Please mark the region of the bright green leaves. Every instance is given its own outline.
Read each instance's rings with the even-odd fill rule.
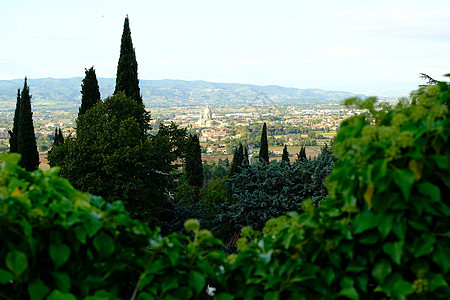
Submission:
[[[56,269],[60,267],[62,265],[69,259],[71,252],[71,251],[70,247],[65,244],[59,242],[50,244],[49,248],[49,252],[51,259],[52,259]]]
[[[115,248],[114,242],[112,238],[107,234],[103,232],[102,232],[96,236],[93,241],[94,246],[96,250],[97,250],[99,254],[101,259],[107,258],[109,256],[114,252]]]
[[[17,277],[18,277],[27,269],[28,265],[28,261],[27,257],[23,252],[15,250],[13,250],[8,253],[6,257],[5,263],[8,269]]]

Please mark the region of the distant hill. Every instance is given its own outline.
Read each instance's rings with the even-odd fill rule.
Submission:
[[[283,104],[328,103],[338,102],[346,98],[355,96],[366,97],[343,91],[326,91],[318,89],[305,89],[289,88],[273,85],[267,86],[233,83],[220,83],[201,81],[166,80],[140,80],[141,93],[146,107],[167,107],[184,106],[182,107],[205,105],[209,104],[214,106],[235,105]],[[50,78],[34,79],[28,79],[34,109],[77,109],[80,104],[80,94],[82,77],[61,79]],[[0,80],[0,110],[14,110],[17,90],[23,86],[23,78],[13,80]],[[115,78],[98,78],[102,99],[112,94],[115,86]]]

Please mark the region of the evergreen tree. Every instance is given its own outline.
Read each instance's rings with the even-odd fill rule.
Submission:
[[[89,109],[94,106],[97,102],[101,100],[101,96],[100,94],[99,87],[94,67],[91,67],[89,70],[85,69],[85,77],[82,81],[81,88],[82,86],[81,92],[82,96],[81,101],[81,105],[79,109],[78,117],[83,114]]]
[[[29,88],[27,85],[27,79],[25,76],[24,86],[21,94],[20,101],[20,109],[19,118],[17,139],[18,143],[18,153],[22,154],[21,160],[19,164],[24,168],[29,171],[36,170],[39,166],[39,155],[37,149],[36,141],[32,117],[31,104],[31,96],[29,92]]]
[[[18,89],[16,106],[13,124],[13,128],[9,132],[10,137],[9,141],[10,145],[10,152],[18,153],[18,142],[17,138],[18,132],[19,123],[20,105],[20,89]]]
[[[297,155],[297,159],[300,161],[305,160],[307,159],[306,154],[306,147],[302,146],[299,153]]]
[[[287,152],[287,147],[285,144],[283,151],[282,157],[282,161],[284,161],[288,163],[290,162],[288,150]]]
[[[127,15],[124,22],[123,32],[121,40],[120,57],[118,63],[117,71],[116,84],[114,94],[116,94],[119,92],[125,92],[126,96],[127,96],[133,99],[139,104],[143,104],[142,98],[140,92],[138,76],[138,66],[135,53],[133,46],[130,29],[128,15]]]
[[[197,188],[201,188],[203,185],[203,167],[201,157],[201,149],[198,136],[196,135],[189,135],[189,141],[186,158],[186,177],[188,184]]]
[[[244,163],[249,164],[250,164],[249,155],[249,151],[248,146],[245,146],[244,149]]]
[[[264,161],[268,163],[269,161],[268,149],[267,132],[266,123],[263,124],[261,139],[261,143],[259,157],[259,161],[262,162]]]
[[[54,141],[52,149],[57,146],[62,144],[63,142],[64,144],[64,138],[62,133],[61,128],[56,128],[55,130],[55,134]]]
[[[240,167],[242,164],[244,159],[243,148],[242,143],[239,143],[238,147],[236,148],[233,156],[233,160],[231,166],[230,173],[230,177],[241,172],[241,168]]]

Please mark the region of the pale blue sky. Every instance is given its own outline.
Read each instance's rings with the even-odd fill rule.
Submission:
[[[423,72],[442,80],[442,75],[450,72],[450,0],[377,0],[367,1],[325,0],[277,0],[273,1],[233,0],[176,0],[120,1],[50,0],[46,1],[0,0],[1,45],[0,50],[0,79],[56,77],[61,78],[84,76],[84,69],[94,65],[98,77],[115,77],[124,17],[128,14],[138,62],[140,79],[175,79],[249,83],[263,85],[273,84],[290,87],[354,91],[411,90],[423,82],[419,78],[419,73]]]

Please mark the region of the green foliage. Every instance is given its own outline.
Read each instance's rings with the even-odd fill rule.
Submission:
[[[203,169],[201,157],[201,149],[198,137],[197,135],[190,135],[189,137],[187,149],[186,154],[186,163],[185,168],[186,174],[186,178],[189,185],[193,186],[199,189],[203,186]]]
[[[61,175],[66,178],[77,188],[83,191],[103,196],[109,203],[121,199],[133,217],[145,222],[157,222],[157,216],[161,213],[165,201],[164,190],[167,181],[166,174],[169,170],[162,168],[167,162],[163,159],[171,155],[163,141],[167,139],[157,139],[155,143],[145,137],[144,133],[149,129],[149,125],[143,128],[141,124],[137,122],[135,116],[140,115],[148,121],[150,117],[143,107],[123,94],[119,93],[98,103],[78,118],[77,123],[77,136],[69,139],[51,151],[48,157],[51,166],[61,166]]]
[[[82,81],[81,88],[82,86],[81,93],[81,105],[79,109],[78,117],[79,117],[92,107],[99,101],[101,100],[101,97],[98,83],[94,67],[91,67],[89,70],[85,68],[85,77]]]
[[[352,299],[378,299],[383,298],[406,299],[445,299],[449,298],[450,264],[446,254],[450,251],[449,221],[450,213],[450,203],[445,195],[449,195],[449,139],[450,125],[446,103],[450,97],[448,84],[440,83],[438,85],[423,87],[412,95],[412,104],[401,103],[395,108],[390,108],[385,105],[378,106],[372,97],[366,100],[350,99],[350,103],[368,111],[343,122],[334,146],[338,159],[328,180],[329,196],[318,208],[306,202],[302,206],[304,214],[290,213],[287,221],[275,230],[275,237],[268,235],[252,244],[238,255],[232,267],[235,288],[241,292],[235,297],[259,297],[270,292],[282,299],[294,298],[299,299],[346,297]]]
[[[24,86],[20,98],[20,107],[18,127],[17,134],[17,152],[21,154],[21,158],[20,165],[29,171],[36,170],[39,166],[39,155],[37,149],[36,141],[33,123],[31,105],[31,97],[28,85],[27,84],[27,79],[25,76]]]
[[[232,196],[232,201],[219,204],[216,217],[217,227],[224,227],[229,233],[220,235],[221,237],[230,238],[232,233],[247,225],[260,231],[268,220],[281,216],[290,211],[300,211],[302,200],[310,198],[317,204],[326,197],[328,192],[324,185],[325,179],[332,170],[335,159],[328,148],[324,147],[322,153],[316,159],[303,161],[290,165],[283,161],[278,162],[274,161],[269,164],[257,163],[249,166],[240,173],[235,175],[227,180]]]
[[[244,148],[242,144],[243,143],[239,143],[238,147],[235,149],[229,175],[230,177],[241,172],[242,171],[243,163],[248,161],[249,160],[245,161],[246,155],[248,158],[248,153],[247,156],[244,152]]]
[[[138,66],[136,58],[135,50],[133,46],[130,29],[128,16],[126,16],[124,23],[123,29],[123,33],[121,39],[120,55],[118,63],[117,71],[116,84],[114,94],[121,92],[123,92],[129,97],[136,101],[138,105],[143,105],[142,98],[140,92],[138,74]]]
[[[16,155],[2,155],[0,174],[0,248],[0,293],[1,299],[23,299],[28,293],[32,299],[62,299],[62,294],[69,299],[82,298],[99,290],[107,290],[117,295],[128,296],[132,294],[133,285],[139,280],[139,274],[143,272],[148,243],[146,238],[151,236],[149,229],[136,221],[132,221],[120,202],[107,204],[100,198],[76,191],[67,181],[56,176],[56,168],[45,171],[26,172],[17,165],[20,158]]]
[[[106,204],[101,198],[80,193],[72,188],[66,180],[56,177],[56,170],[27,172],[17,166],[18,155],[1,156],[0,168],[0,258],[0,299],[26,298],[37,299],[207,299],[206,286],[215,287],[217,299],[407,299],[448,299],[450,295],[450,239],[449,165],[449,142],[450,122],[448,116],[449,84],[440,83],[423,87],[412,95],[411,104],[403,102],[393,109],[385,105],[378,106],[372,97],[366,100],[352,99],[352,103],[367,111],[343,122],[334,146],[338,159],[327,181],[329,197],[317,207],[312,200],[300,202],[302,213],[292,212],[283,217],[266,223],[263,236],[249,228],[242,229],[239,253],[226,256],[223,250],[224,245],[208,231],[201,229],[199,220],[186,220],[184,228],[187,235],[173,234],[164,237],[131,219],[120,202]],[[288,169],[285,162],[259,165],[289,174],[298,168],[305,176],[309,174],[303,167],[314,160],[298,162]],[[252,166],[233,178],[242,180],[245,172],[257,179],[251,172],[264,171]],[[274,187],[278,181],[272,178],[258,185]],[[325,164],[328,160],[324,155],[318,162]],[[269,203],[261,202],[261,212]],[[322,153],[330,153],[326,146]]]
[[[286,161],[284,162],[288,163],[290,162],[289,158],[289,154],[287,150],[287,146],[285,145],[283,149],[282,157],[282,161]]]
[[[268,163],[269,161],[268,149],[267,134],[267,128],[266,123],[264,123],[262,128],[261,139],[261,143],[259,155],[259,161],[262,162],[264,161]]]

